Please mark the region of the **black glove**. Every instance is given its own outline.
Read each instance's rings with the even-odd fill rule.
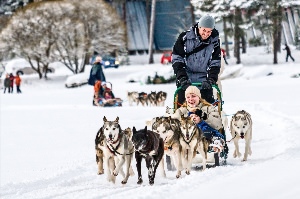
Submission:
[[[180,78],[176,80],[176,85],[177,87],[181,87],[182,90],[186,90],[188,86],[189,87],[191,84],[191,83],[187,76],[184,76],[180,77]]]
[[[207,102],[211,103],[211,104],[215,102],[213,95],[213,89],[202,89],[200,90],[201,96],[201,98],[205,99]]]
[[[201,118],[202,120],[206,120],[207,118],[207,114],[201,110],[197,109],[195,112],[195,114]]]
[[[216,84],[215,83],[215,81],[214,80],[210,78],[211,79],[208,79],[202,82],[202,86],[201,89],[212,89],[212,85]]]

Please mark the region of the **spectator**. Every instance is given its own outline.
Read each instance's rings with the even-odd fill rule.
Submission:
[[[10,82],[10,93],[13,93],[14,82],[14,78],[15,78],[11,72],[9,76]]]
[[[6,91],[6,89],[8,89],[8,93],[10,93],[10,87],[11,83],[10,80],[11,82],[9,74],[6,74],[6,76],[4,80],[4,94]]]
[[[285,47],[286,48],[282,49],[287,51],[286,58],[286,62],[288,62],[288,57],[290,57],[293,61],[294,62],[295,61],[291,54],[291,51],[288,45],[286,44],[285,43]]]
[[[21,79],[18,73],[15,78],[16,87],[17,89],[17,93],[22,93],[20,89]]]
[[[96,80],[95,84],[94,85],[94,94],[93,105],[95,106],[99,106],[99,102],[98,104],[99,98],[103,98],[102,97],[101,93],[103,93],[102,91],[101,82],[100,80]]]
[[[226,64],[227,66],[228,64],[226,57],[226,53],[225,49],[221,48],[222,56]]]

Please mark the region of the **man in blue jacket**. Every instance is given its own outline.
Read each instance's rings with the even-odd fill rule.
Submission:
[[[217,83],[219,72],[220,74],[221,58],[221,51],[220,47],[219,34],[215,27],[215,22],[212,16],[205,15],[200,18],[199,22],[186,31],[181,33],[173,47],[172,60],[172,65],[176,78],[176,83],[177,87],[183,87],[178,93],[178,101],[179,105],[183,103],[185,99],[184,93],[186,88],[192,83],[203,83],[200,87],[201,95],[207,102],[212,103],[214,102],[212,85]]]

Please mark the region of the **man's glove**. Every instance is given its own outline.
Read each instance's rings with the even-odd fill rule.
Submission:
[[[202,82],[202,88],[200,89],[212,89],[212,85],[216,84],[214,83],[216,82],[212,79],[210,78]]]
[[[176,85],[177,87],[181,87],[182,90],[186,90],[188,86],[189,87],[191,84],[191,83],[187,76],[183,76],[176,80]]]

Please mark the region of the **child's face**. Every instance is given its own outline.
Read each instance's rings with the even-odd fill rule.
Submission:
[[[192,93],[188,94],[187,93],[186,100],[187,102],[190,107],[194,107],[198,105],[200,101],[200,98],[196,95]]]

